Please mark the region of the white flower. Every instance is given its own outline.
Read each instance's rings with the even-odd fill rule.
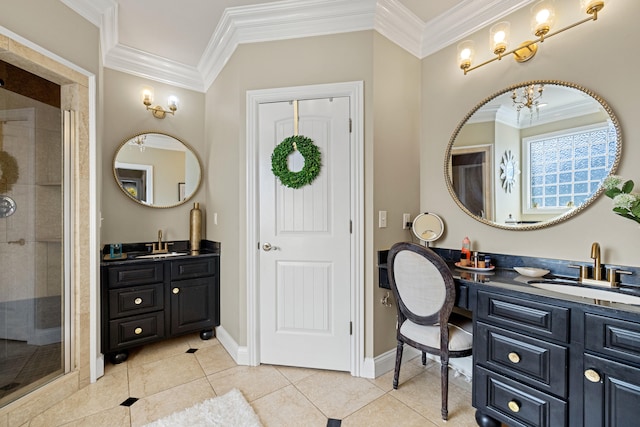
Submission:
[[[618,208],[622,209],[631,210],[634,204],[638,202],[638,195],[631,193],[632,194],[621,193],[613,198],[614,208]]]
[[[609,175],[603,182],[603,187],[607,190],[608,190],[619,187],[624,181],[622,177],[615,175]]]

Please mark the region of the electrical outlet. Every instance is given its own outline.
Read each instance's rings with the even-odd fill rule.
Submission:
[[[411,215],[408,213],[404,213],[403,215],[403,219],[402,228],[405,229],[409,229],[410,227],[411,219]]]
[[[386,228],[387,226],[387,211],[379,211],[379,228]]]

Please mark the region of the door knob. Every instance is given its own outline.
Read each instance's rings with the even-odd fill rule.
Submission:
[[[267,242],[263,244],[262,249],[265,251],[277,250],[278,248],[275,246],[273,246],[269,243]]]

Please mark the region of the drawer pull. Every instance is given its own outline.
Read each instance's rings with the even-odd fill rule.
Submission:
[[[508,355],[508,359],[513,363],[516,364],[520,362],[520,357],[518,354],[514,352],[510,352]]]
[[[587,369],[584,373],[585,378],[591,382],[597,383],[601,381],[601,378],[599,374],[595,370],[591,369]]]
[[[143,329],[139,327],[137,327],[134,331],[134,332],[136,335],[140,335],[143,331]]]
[[[178,294],[180,291],[181,290],[177,287],[176,287],[172,289],[173,294]]]
[[[508,406],[511,411],[515,413],[518,413],[520,410],[520,404],[513,400],[508,402]]]
[[[136,305],[140,305],[143,301],[141,297],[140,299],[139,297],[135,299],[134,302]]]

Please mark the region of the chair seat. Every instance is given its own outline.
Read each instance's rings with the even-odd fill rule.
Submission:
[[[472,333],[472,320],[462,316],[452,314],[449,320],[449,351],[462,351],[471,349],[473,340]],[[440,329],[439,325],[427,326],[419,325],[407,319],[405,320],[400,329],[400,333],[405,337],[413,341],[435,348],[440,348]]]

